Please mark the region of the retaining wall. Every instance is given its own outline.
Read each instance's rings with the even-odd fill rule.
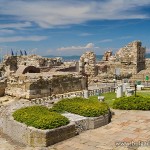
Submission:
[[[60,127],[55,129],[49,129],[45,130],[37,129],[33,127],[30,127],[22,123],[15,121],[12,116],[6,116],[3,118],[2,125],[2,132],[7,135],[14,140],[18,142],[29,146],[38,147],[45,147],[59,142],[70,138],[76,135],[76,134],[80,134],[82,132],[90,129],[94,129],[105,125],[109,123],[111,120],[111,113],[109,112],[108,114],[102,115],[98,117],[85,117],[82,119],[73,121],[69,118],[71,123],[65,126]]]
[[[79,97],[84,97],[84,91],[76,91],[74,92],[70,92],[62,94],[58,94],[50,96],[39,98],[31,99],[31,101],[30,99],[31,103],[40,105],[44,105],[49,107],[50,105],[58,100],[60,100],[64,98],[68,98]],[[114,91],[114,88],[112,87],[105,87],[105,88],[90,90],[88,90],[88,96],[93,96],[98,94],[99,92],[99,94],[104,93],[110,92]]]
[[[73,123],[67,124],[69,125],[64,126],[54,129],[45,130],[37,129],[33,127],[29,127],[26,125],[22,123],[20,123],[14,120],[13,117],[5,117],[3,121],[2,129],[3,133],[7,135],[14,140],[21,143],[29,146],[38,147],[42,147],[49,146],[51,145],[67,139],[72,137],[76,135],[75,124]]]

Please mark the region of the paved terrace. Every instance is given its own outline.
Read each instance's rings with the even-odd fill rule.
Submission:
[[[13,142],[12,140],[7,137],[6,137],[0,133],[0,150],[129,150],[149,150],[150,148],[150,111],[126,111],[114,110],[115,114],[112,119],[111,123],[105,126],[93,130],[89,130],[79,135],[67,140],[46,148],[41,148],[35,147],[37,148],[26,147],[17,143]],[[119,145],[122,144],[121,146]],[[131,146],[128,145],[130,144]]]

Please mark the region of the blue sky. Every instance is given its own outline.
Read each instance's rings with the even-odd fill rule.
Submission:
[[[103,54],[107,50],[111,50],[115,53],[119,48],[124,46],[128,43],[135,40],[141,40],[144,46],[147,48],[147,52],[150,52],[150,0],[0,0],[0,54],[5,54],[11,50],[15,51],[19,51],[20,49],[25,50],[29,53],[34,53],[42,55],[80,55],[84,52],[90,50],[94,51],[97,54]]]

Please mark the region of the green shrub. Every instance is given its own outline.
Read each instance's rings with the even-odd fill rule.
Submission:
[[[32,126],[39,129],[51,129],[59,127],[65,125],[69,123],[69,120],[65,117],[55,112],[50,112],[49,109],[43,106],[29,106],[31,107],[27,107],[16,110],[13,114],[14,119],[19,122],[24,123],[29,126]]]
[[[133,96],[129,96],[131,97],[123,97],[115,99],[113,104],[113,108],[116,109],[131,110],[150,110],[150,99],[149,97],[135,96],[137,97]]]
[[[81,98],[77,97],[79,98],[65,99],[64,99],[55,104],[54,105],[52,109],[50,110],[60,112],[66,112],[64,111],[77,114],[82,116],[89,117],[96,117],[107,113],[109,108],[108,109],[108,105],[106,103],[97,101],[95,100]]]

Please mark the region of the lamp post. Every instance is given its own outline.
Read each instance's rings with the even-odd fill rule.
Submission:
[[[114,85],[114,93],[115,91],[115,87],[116,79],[114,77],[113,81]]]
[[[137,85],[136,81],[134,85],[135,87],[135,97],[136,97]]]

